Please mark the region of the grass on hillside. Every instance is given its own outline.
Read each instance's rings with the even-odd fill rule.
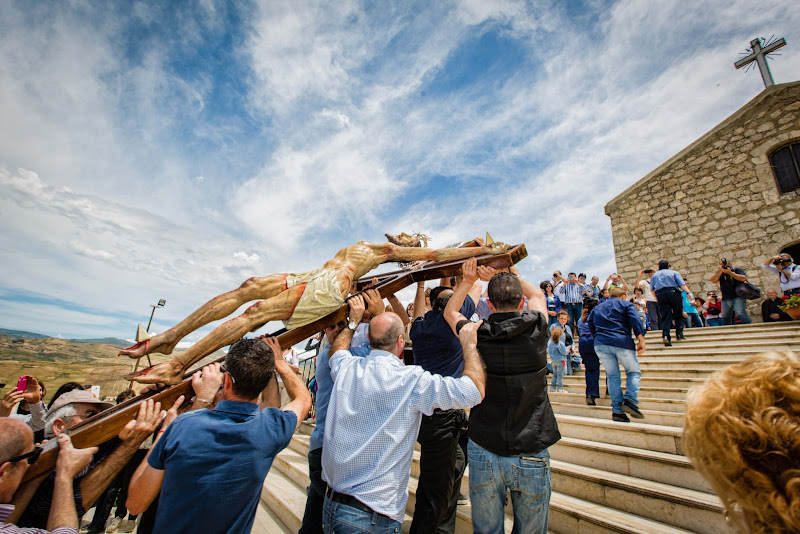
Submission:
[[[116,357],[120,347],[106,344],[76,342],[53,338],[35,339],[11,337],[0,335],[0,382],[6,383],[3,394],[16,385],[19,375],[31,375],[44,382],[47,391],[46,398],[47,402],[61,384],[71,381],[101,386],[100,394],[101,398],[114,397],[130,385],[122,377],[133,370],[136,361],[126,357]],[[150,357],[153,364],[168,361],[172,356],[151,353]],[[224,355],[223,351],[218,351],[196,364],[202,365]],[[134,383],[134,390],[138,392],[144,386]],[[140,365],[147,366],[147,358],[142,358]]]

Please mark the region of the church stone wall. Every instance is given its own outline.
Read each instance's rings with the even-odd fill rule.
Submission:
[[[766,258],[775,255],[785,246],[800,241],[800,190],[780,194],[767,157],[772,151],[788,143],[800,141],[800,82],[774,86],[766,90],[722,123],[608,203],[604,209],[610,217],[618,272],[629,282],[633,282],[642,268],[656,268],[659,258],[667,258],[684,277],[692,291],[704,298],[706,291],[719,289],[708,280],[716,271],[720,258],[727,258],[732,264],[745,270],[749,281],[761,287],[763,295],[769,289],[779,289],[777,276],[759,267]],[[749,301],[748,311],[755,322],[761,321],[760,300]]]

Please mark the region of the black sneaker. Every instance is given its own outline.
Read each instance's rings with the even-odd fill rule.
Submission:
[[[465,495],[460,492],[459,491],[457,502],[458,505],[464,505],[468,503],[469,501],[469,496]]]
[[[630,419],[623,413],[612,413],[612,420],[618,422],[630,423]]]
[[[644,415],[640,411],[636,405],[626,399],[627,400],[623,400],[622,406],[622,410],[633,417],[639,419],[643,419]]]
[[[672,346],[672,344],[670,338],[665,337],[663,338],[664,346],[670,347],[668,346]]]
[[[682,340],[686,340],[685,335],[681,334],[678,334],[677,336],[677,340],[681,341]]]
[[[590,396],[586,396],[586,404],[591,406],[595,406],[596,404],[594,397]]]

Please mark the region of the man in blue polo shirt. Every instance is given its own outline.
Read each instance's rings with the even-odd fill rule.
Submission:
[[[693,296],[680,274],[670,268],[670,262],[665,259],[660,259],[658,265],[659,270],[651,275],[650,281],[651,289],[656,296],[659,307],[660,323],[664,345],[671,346],[670,328],[674,318],[677,340],[684,340],[683,329],[684,325],[682,320],[683,304],[681,291],[688,293],[691,301]]]
[[[641,374],[637,355],[645,353],[644,327],[632,302],[627,301],[625,290],[621,288],[613,288],[610,292],[611,298],[595,307],[589,315],[587,321],[594,340],[594,350],[605,368],[612,407],[612,420],[620,422],[630,422],[624,411],[636,418],[644,418],[638,407],[638,393]],[[625,395],[622,395],[619,364],[625,368],[627,381]],[[635,346],[630,332],[636,337],[638,342]]]
[[[170,532],[249,533],[252,528],[264,480],[276,455],[285,448],[311,405],[310,393],[282,357],[282,349],[275,338],[269,338],[266,342],[260,339],[241,339],[232,345],[225,360],[225,372],[221,374],[219,364],[204,366],[201,376],[193,380],[197,400],[210,405],[214,394],[222,384],[222,399],[212,410],[202,409],[180,415],[170,425],[168,417],[154,444],[132,478],[126,504],[131,514],[142,513],[161,491],[154,532]],[[274,370],[281,376],[291,401],[283,408],[260,408],[258,398],[272,378]]]
[[[467,421],[466,412],[460,409],[442,410],[436,408],[431,416],[423,415],[417,440],[420,444],[420,470],[414,515],[410,529],[410,533],[453,533],[455,528],[455,519],[459,490],[467,459],[459,444],[460,430]],[[430,292],[432,310],[425,313],[424,300],[424,281],[417,284],[414,308],[414,318],[410,331],[415,364],[432,374],[457,378],[461,376],[464,368],[463,350],[459,339],[444,319],[444,309],[454,292],[451,287],[439,286]],[[482,289],[480,282],[476,282],[472,287],[460,310],[463,315],[470,317],[475,313]]]

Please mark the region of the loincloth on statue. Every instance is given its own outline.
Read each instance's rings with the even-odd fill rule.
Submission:
[[[315,270],[302,273],[292,273],[287,275],[286,280],[287,288],[304,283],[306,284],[302,295],[290,318],[284,321],[285,328],[291,329],[306,325],[340,308],[345,302],[340,289],[340,282],[337,278],[337,271],[330,269],[320,268]]]

